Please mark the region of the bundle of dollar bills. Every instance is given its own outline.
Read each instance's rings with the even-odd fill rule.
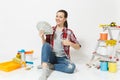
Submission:
[[[53,30],[51,26],[48,22],[44,21],[41,21],[37,23],[37,27],[36,25],[38,31],[43,30],[45,35],[52,34],[53,34]]]

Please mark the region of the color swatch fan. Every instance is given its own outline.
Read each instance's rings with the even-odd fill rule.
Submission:
[[[36,26],[38,30],[38,31],[43,30],[46,36],[48,34],[53,34],[53,30],[51,26],[48,22],[44,21],[40,21],[42,22],[38,22],[37,26]]]

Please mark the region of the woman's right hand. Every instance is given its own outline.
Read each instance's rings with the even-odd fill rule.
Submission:
[[[45,43],[45,37],[44,30],[40,30],[39,33],[40,38],[41,36],[42,42],[43,43]]]
[[[39,32],[39,36],[43,39],[44,39],[44,30],[40,30]]]

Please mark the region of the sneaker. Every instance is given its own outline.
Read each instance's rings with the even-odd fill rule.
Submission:
[[[54,70],[54,65],[50,63],[48,63],[49,69]]]
[[[47,80],[47,79],[50,75],[52,72],[53,71],[48,68],[43,68],[42,71],[42,73],[39,79],[40,80]]]
[[[37,68],[38,69],[42,69],[42,65],[38,65]]]
[[[48,63],[49,69],[53,70],[54,69],[54,65],[50,63]],[[42,69],[42,65],[38,65],[37,68],[38,69]]]

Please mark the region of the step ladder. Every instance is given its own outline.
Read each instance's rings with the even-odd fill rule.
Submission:
[[[119,61],[120,49],[120,48],[117,47],[120,46],[120,26],[111,27],[109,26],[102,26],[103,32],[107,31],[107,32],[109,36],[109,40],[103,40],[99,39],[97,42],[97,44],[94,51],[92,53],[92,57],[89,63],[87,63],[87,67],[88,66],[90,67],[94,65],[95,67],[95,63],[98,61],[115,61],[115,62]],[[100,54],[102,53],[98,52],[98,50],[100,47],[107,48],[109,46],[111,46],[113,48],[112,53],[113,54],[107,54],[109,53],[104,54]],[[116,30],[119,31],[118,34],[118,36],[116,40],[114,39],[113,38],[112,30]],[[101,44],[102,42],[102,46]]]

